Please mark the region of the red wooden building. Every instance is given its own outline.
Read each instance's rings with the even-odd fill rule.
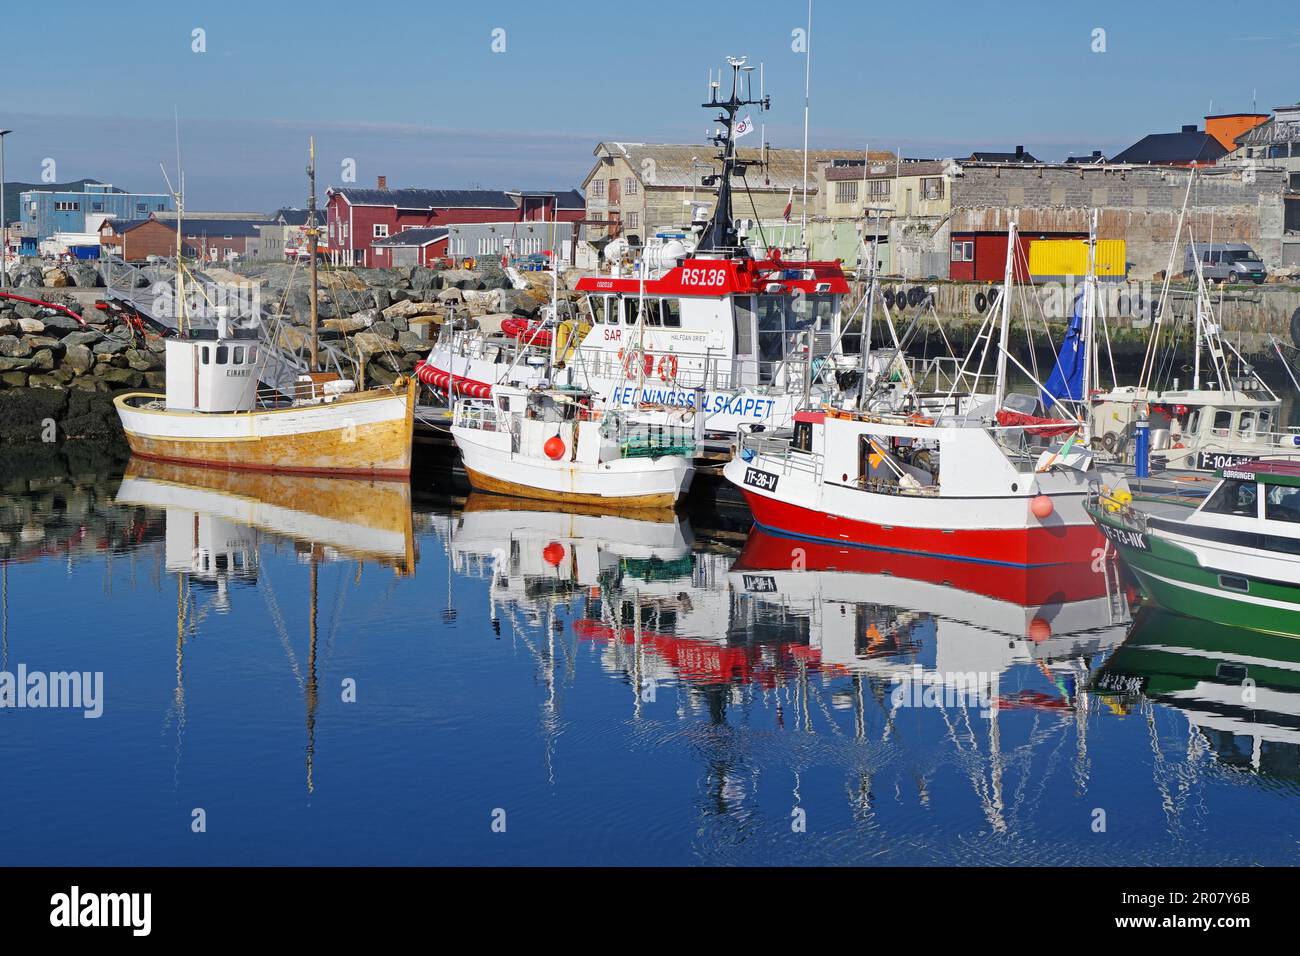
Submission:
[[[391,265],[391,254],[375,257],[373,244],[407,230],[441,228],[452,224],[545,221],[575,222],[584,218],[585,202],[579,192],[546,190],[530,191],[414,189],[388,189],[385,177],[380,177],[376,188],[333,187],[327,192],[326,241],[333,262],[344,265],[383,267]]]

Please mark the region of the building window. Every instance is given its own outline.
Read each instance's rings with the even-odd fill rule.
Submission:
[[[92,210],[96,212],[101,212],[104,208],[103,202],[97,201],[92,203]]]
[[[943,182],[942,178],[934,177],[936,178],[923,178],[921,182],[921,192],[923,200],[938,200],[943,198],[944,194]]]
[[[973,261],[974,255],[974,241],[952,241],[951,262],[969,262]]]
[[[628,212],[628,220],[627,224],[629,229],[635,229],[639,228],[639,213],[635,212]]]
[[[389,228],[387,224],[375,224],[373,228],[373,238],[380,239],[389,237]]]
[[[637,195],[639,187],[638,181],[633,177],[627,177],[625,180],[625,191],[626,195]]]
[[[868,195],[871,200],[888,199],[891,194],[892,181],[888,179],[875,179],[869,181]]]
[[[605,195],[605,180],[594,180],[590,185],[590,194],[592,198],[599,198],[603,199]]]
[[[857,202],[858,197],[858,180],[851,180],[849,181],[841,181],[836,184],[836,202],[841,204]]]
[[[161,212],[165,211],[165,203],[159,203],[156,207],[156,211]]]
[[[55,206],[56,211],[80,211],[80,203],[73,201],[56,201]],[[33,211],[35,211],[35,202],[33,205]]]

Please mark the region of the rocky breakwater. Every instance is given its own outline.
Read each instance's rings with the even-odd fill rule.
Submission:
[[[387,385],[412,372],[418,362],[427,357],[442,325],[453,317],[489,331],[498,331],[502,322],[512,317],[536,318],[552,294],[550,273],[523,273],[524,288],[516,288],[493,262],[476,271],[414,267],[387,269],[321,270],[319,281],[318,309],[321,339],[354,358],[368,386]],[[302,269],[280,264],[248,267],[219,278],[257,283],[265,311],[281,318],[280,346],[305,355],[309,337],[309,294]],[[576,301],[580,296],[572,290],[579,273],[565,273],[560,288],[561,299]]]
[[[145,335],[93,308],[94,291],[104,284],[95,265],[77,263],[64,267],[44,267],[28,262],[10,269],[13,293],[63,306],[73,315],[27,302],[0,298],[0,445],[58,445],[69,440],[88,440],[115,445],[124,445],[112,405],[112,395],[123,390],[163,387],[163,339]]]

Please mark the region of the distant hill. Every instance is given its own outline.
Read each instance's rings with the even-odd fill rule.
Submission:
[[[22,192],[35,190],[48,191],[82,191],[87,184],[99,184],[100,181],[92,179],[84,179],[76,181],[63,183],[38,183],[6,182],[4,188],[5,210],[5,218],[11,224],[17,222],[20,217],[19,202],[19,197]],[[127,191],[117,187],[112,187],[112,192],[119,193]]]

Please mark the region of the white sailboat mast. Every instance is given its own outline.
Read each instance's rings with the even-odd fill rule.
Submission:
[[[1007,392],[1007,361],[1009,345],[1010,319],[1010,302],[1015,263],[1015,258],[1018,242],[1018,231],[1016,221],[1010,221],[1008,228],[1008,240],[1003,289],[1000,299],[1000,327],[994,412],[1000,410]]]

